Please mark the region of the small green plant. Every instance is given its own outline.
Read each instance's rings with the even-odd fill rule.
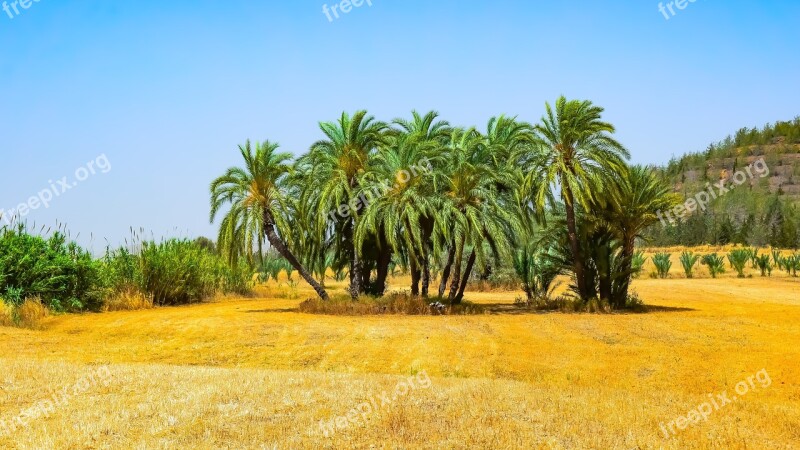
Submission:
[[[727,256],[729,262],[732,268],[735,269],[739,278],[745,278],[744,272],[747,262],[751,260],[751,256],[750,252],[746,249],[737,249],[731,251]]]
[[[772,252],[773,264],[779,268],[782,268],[782,258],[779,250],[777,249],[772,249],[771,254]]]
[[[682,265],[685,272],[687,278],[693,278],[693,271],[695,266],[699,260],[700,256],[688,251],[683,251],[680,257],[680,261]]]
[[[720,256],[715,253],[712,253],[704,256],[701,260],[701,264],[706,265],[708,268],[712,278],[717,278],[717,275],[725,272],[724,261],[723,257]]]
[[[653,263],[656,267],[658,277],[663,279],[668,277],[668,274],[672,264],[670,260],[671,254],[667,253],[660,252],[655,254],[652,258]]]
[[[760,271],[762,277],[771,276],[772,268],[771,259],[770,261],[770,256],[765,254],[766,255],[761,255],[756,258],[756,266]]]
[[[792,269],[791,270],[792,262],[792,256],[785,257],[779,256],[776,265],[779,269],[786,271],[788,275],[791,275]]]
[[[631,266],[632,268],[632,276],[637,279],[641,274],[644,265],[646,261],[643,251],[638,251],[633,254]]]
[[[758,268],[758,249],[756,248],[748,248],[747,251],[749,252],[750,260],[750,266],[753,270]]]
[[[785,262],[784,263],[785,270],[789,273],[794,277],[798,277],[797,272],[800,268],[800,253],[784,258]]]
[[[552,298],[555,290],[558,286],[556,279],[562,273],[560,268],[546,252],[533,245],[528,245],[516,252],[513,261],[517,281],[512,279],[515,285],[516,281],[521,282],[522,288],[526,295],[528,304],[545,302]]]

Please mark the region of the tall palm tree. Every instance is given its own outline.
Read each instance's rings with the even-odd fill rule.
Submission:
[[[531,186],[538,186],[537,192],[533,192],[534,201],[541,206],[548,196],[552,196],[552,190],[558,185],[565,207],[567,228],[571,251],[575,254],[574,269],[579,294],[584,300],[588,300],[589,292],[584,275],[584,262],[576,228],[575,203],[585,207],[604,189],[605,181],[615,176],[624,176],[627,169],[625,162],[629,157],[628,151],[610,135],[616,131],[612,124],[600,120],[604,109],[588,101],[568,100],[562,96],[555,102],[555,108],[546,102],[546,114],[535,128],[536,149],[529,159],[536,161],[536,167],[532,167],[525,184]]]
[[[288,236],[289,227],[285,219],[287,206],[284,183],[292,167],[286,162],[292,159],[292,154],[277,152],[279,145],[270,142],[256,143],[254,151],[249,141],[239,149],[245,163],[244,168],[232,167],[211,183],[211,208],[210,219],[212,223],[220,209],[229,204],[230,209],[223,219],[223,230],[250,229],[257,229],[262,231],[270,243],[314,289],[323,300],[328,300],[328,294],[303,266],[291,251],[282,236]],[[250,245],[249,236],[253,235],[245,232],[231,234],[230,239],[244,239],[240,246]],[[255,223],[260,217],[260,223]]]
[[[377,236],[379,245],[389,246],[394,253],[400,255],[407,254],[412,271],[421,266],[425,267],[424,273],[428,274],[427,265],[430,249],[439,247],[438,242],[428,242],[432,233],[426,227],[428,223],[435,224],[442,202],[437,192],[439,174],[433,171],[434,165],[438,165],[441,157],[435,154],[437,148],[434,142],[411,135],[402,134],[395,137],[375,157],[360,182],[362,198],[370,198],[368,204],[360,215],[355,237],[356,245],[363,245],[371,236]],[[378,266],[378,279],[376,283],[379,292],[383,293],[390,260],[383,260]],[[412,294],[419,295],[418,286],[412,282]],[[427,286],[423,285],[423,295],[427,295]],[[387,249],[380,249],[383,256]]]
[[[366,284],[369,280],[369,273],[365,273],[361,256],[362,249],[355,246],[353,237],[361,207],[353,208],[349,205],[358,205],[359,178],[367,169],[378,148],[386,139],[387,124],[377,121],[364,110],[355,112],[352,117],[344,112],[337,122],[323,122],[319,125],[326,138],[313,144],[308,154],[300,158],[297,165],[306,175],[308,182],[302,200],[317,205],[321,213],[317,217],[316,229],[319,234],[337,234],[342,237],[335,244],[340,247],[336,253],[346,255],[350,260],[350,292],[353,299],[363,292]],[[338,211],[342,206],[346,211],[346,216],[328,213]]]
[[[443,272],[440,294],[444,293],[448,278],[452,276],[449,299],[453,304],[461,301],[468,280],[475,264],[485,268],[488,250],[501,257],[510,258],[511,252],[510,236],[515,233],[519,235],[523,232],[518,212],[500,201],[501,194],[499,187],[511,184],[513,175],[497,167],[493,162],[491,149],[482,135],[474,129],[453,131],[447,148],[443,190],[446,201],[441,216],[446,218],[451,237],[451,246],[448,256],[448,264],[452,259],[452,266],[446,266]],[[465,249],[469,250],[465,271],[461,272]]]
[[[392,121],[400,130],[393,130],[392,134],[396,136],[400,133],[422,143],[426,146],[434,148],[434,153],[441,154],[451,132],[451,127],[448,121],[438,120],[439,112],[431,111],[423,116],[414,109],[411,120],[399,118]],[[421,295],[427,298],[431,279],[430,260],[432,255],[436,254],[433,240],[435,228],[437,224],[434,216],[430,212],[422,214],[418,219],[420,232],[422,236],[420,254],[412,253],[409,263],[412,279],[411,294],[420,295],[420,281],[422,285]],[[432,195],[438,193],[428,193]]]

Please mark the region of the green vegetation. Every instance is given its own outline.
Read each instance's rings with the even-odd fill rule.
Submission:
[[[762,277],[771,276],[772,270],[772,264],[770,260],[770,256],[766,254],[762,255],[756,257],[756,266],[760,271]]]
[[[139,292],[151,300],[154,305],[175,305],[193,303],[207,299],[219,292],[243,294],[249,293],[252,287],[252,271],[249,265],[242,261],[230,266],[223,259],[197,243],[186,240],[171,239],[161,242],[142,242],[134,254],[123,248],[105,253],[102,271],[104,285],[115,294],[120,294],[133,291]]]
[[[219,293],[248,294],[252,288],[252,270],[248,264],[242,263],[231,265],[213,251],[206,241],[168,240],[161,242],[144,242],[132,244],[135,249],[121,248],[107,251],[104,257],[96,259],[74,242],[68,241],[64,232],[59,230],[47,238],[31,234],[23,224],[10,228],[0,228],[0,296],[5,304],[12,308],[12,318],[21,317],[20,311],[29,315],[37,315],[41,305],[54,312],[99,311],[117,297],[139,296],[152,305],[174,305],[201,301]]]
[[[713,186],[722,180],[728,180],[727,186],[732,187],[731,177],[738,172],[746,173],[755,160],[762,159],[768,171],[759,174],[751,170],[743,185],[724,192],[711,202],[707,209],[696,211],[681,222],[666,226],[658,224],[646,232],[652,246],[684,245],[689,246],[708,244],[717,245],[734,244],[797,249],[800,245],[800,136],[800,117],[791,121],[771,124],[759,129],[743,129],[719,143],[713,144],[704,152],[692,153],[670,161],[668,165],[658,170],[659,175],[682,196],[687,199],[711,188],[715,198],[721,190]]]
[[[688,251],[681,252],[680,261],[684,271],[687,278],[693,278],[693,271],[695,266],[699,260],[700,256]]]
[[[669,271],[671,268],[672,264],[670,259],[671,255],[667,253],[660,252],[655,254],[652,258],[653,263],[656,267],[658,277],[663,279],[668,277]]]
[[[100,277],[101,266],[91,255],[73,242],[68,242],[65,234],[60,229],[47,238],[30,235],[21,223],[14,228],[0,227],[0,296],[8,303],[19,307],[27,298],[37,298],[54,311],[77,311],[87,309],[98,309],[103,299],[101,286],[97,282]]]
[[[638,278],[643,270],[644,265],[646,261],[643,251],[636,251],[633,256],[632,263],[632,275],[634,278]]]
[[[517,277],[521,280],[522,288],[526,295],[526,303],[531,304],[538,302],[545,303],[554,297],[553,292],[558,286],[556,279],[564,270],[554,262],[553,256],[545,253],[534,243],[527,246],[517,251],[514,257],[514,267]]]
[[[385,294],[387,275],[396,267],[411,274],[410,295],[459,305],[469,282],[521,284],[529,300],[550,296],[556,274],[571,275],[570,294],[580,302],[622,308],[628,305],[630,278],[641,270],[642,261],[633,248],[648,227],[658,221],[657,210],[674,206],[677,197],[648,168],[627,166],[628,151],[612,137],[615,127],[601,119],[603,109],[587,101],[561,99],[545,107],[545,115],[537,125],[502,116],[491,118],[484,130],[454,127],[431,112],[383,123],[363,111],[342,115],[337,121],[319,123],[324,137],[293,163],[270,142],[240,146],[244,167],[230,169],[211,184],[212,218],[222,215],[219,240],[220,250],[232,262],[240,258],[258,260],[265,240],[314,288],[322,301],[329,298],[324,286],[325,268],[332,268],[337,277],[349,276],[349,296],[354,300]],[[535,243],[535,247],[520,246],[520,242]],[[268,261],[261,273],[271,273]],[[438,274],[438,288],[430,285]]]
[[[751,252],[747,249],[735,249],[730,252],[727,256],[729,262],[732,268],[735,269],[739,278],[745,278],[744,272],[747,262],[751,260]]]
[[[100,310],[113,298],[129,299],[131,304],[172,305],[197,302],[219,293],[247,294],[256,279],[265,283],[285,272],[293,292],[298,281],[294,274],[314,288],[321,302],[331,299],[324,285],[330,269],[336,280],[349,279],[348,297],[361,303],[384,296],[389,275],[399,271],[411,274],[410,297],[428,304],[460,305],[468,284],[523,287],[527,303],[576,310],[606,310],[637,306],[640,300],[629,294],[631,279],[641,273],[645,256],[634,248],[637,242],[694,244],[737,242],[797,246],[800,215],[788,196],[756,183],[726,195],[724,201],[743,204],[734,217],[713,210],[693,215],[679,225],[663,227],[659,222],[660,213],[678,205],[681,197],[668,186],[680,175],[684,195],[716,179],[705,169],[717,158],[732,159],[733,171],[768,151],[782,155],[795,151],[800,120],[757,130],[744,130],[701,155],[689,155],[663,169],[627,165],[628,151],[614,139],[615,126],[602,120],[603,109],[587,101],[561,99],[545,106],[545,115],[535,124],[504,116],[490,118],[485,129],[454,127],[432,112],[381,123],[364,111],[341,115],[337,121],[319,123],[324,137],[297,159],[269,141],[239,146],[243,166],[230,168],[210,184],[211,221],[221,218],[217,243],[207,239],[139,242],[108,252],[98,260],[57,232],[46,238],[32,235],[21,227],[0,232],[0,293],[7,303],[17,307],[35,298],[54,311]],[[768,256],[743,248],[727,256],[740,277],[748,261],[767,275],[772,271]],[[795,275],[800,259],[773,253],[774,264]],[[669,253],[654,255],[657,276],[667,278],[672,264]],[[725,271],[721,256],[709,255],[701,259],[714,277]],[[565,297],[552,298],[558,275],[570,276],[569,288]],[[699,256],[684,252],[679,260],[690,279]],[[703,169],[701,179],[693,179],[698,166]],[[763,152],[750,146],[769,146]]]
[[[724,258],[714,253],[703,256],[701,263],[702,264],[707,266],[709,271],[712,278],[716,278],[716,276],[725,272],[724,263]]]

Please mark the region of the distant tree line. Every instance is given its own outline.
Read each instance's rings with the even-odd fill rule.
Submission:
[[[800,246],[800,212],[797,206],[777,195],[768,196],[766,203],[760,204],[757,211],[744,212],[721,209],[700,212],[690,216],[684,221],[665,226],[661,222],[650,227],[645,235],[649,245],[658,246],[684,245],[689,246],[708,244],[718,245],[737,244],[761,247],[767,246],[796,249]]]

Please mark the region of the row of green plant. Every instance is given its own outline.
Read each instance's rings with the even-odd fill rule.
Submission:
[[[76,243],[68,240],[63,230],[58,230],[45,237],[29,232],[22,223],[13,227],[0,227],[0,296],[5,304],[15,307],[23,305],[26,299],[36,299],[54,312],[96,311],[103,309],[114,297],[137,294],[153,305],[171,305],[198,302],[221,292],[243,294],[249,293],[253,285],[253,268],[245,262],[232,265],[199,241],[172,239],[161,242],[134,240],[134,244],[116,249],[108,249],[103,257],[95,258]],[[38,230],[44,235],[51,230]]]
[[[760,254],[757,249],[749,248],[731,250],[726,256],[731,269],[735,270],[739,278],[744,278],[748,262],[753,269],[758,269],[763,277],[771,276],[773,268],[777,267],[785,271],[792,276],[797,277],[797,272],[800,268],[800,253],[783,257],[778,250],[773,250],[771,254]],[[689,251],[685,251],[680,254],[679,260],[687,278],[694,278],[694,270],[698,262],[706,266],[713,279],[725,272],[725,258],[715,253],[701,256]],[[660,278],[667,278],[672,265],[670,253],[659,252],[653,255],[652,260],[656,268],[656,276]]]

